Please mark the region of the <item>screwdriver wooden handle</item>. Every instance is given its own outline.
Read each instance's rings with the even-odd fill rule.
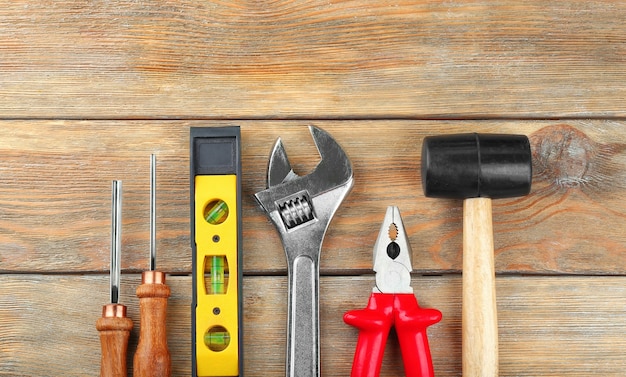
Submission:
[[[171,293],[170,289],[165,283],[165,273],[157,271],[145,271],[142,275],[142,284],[138,287],[136,292],[140,302],[140,317],[141,323],[138,347],[134,357],[134,377],[171,377],[171,359],[167,344],[166,320],[167,300]]]
[[[470,377],[498,377],[498,330],[495,283],[494,253],[491,198],[472,198],[464,201],[463,259],[462,340],[462,362],[463,376]]]
[[[126,360],[129,336],[133,326],[132,320],[126,317],[126,306],[118,304],[108,304],[103,307],[103,312],[102,317],[97,320],[96,327],[100,334],[101,348],[101,377],[127,377]]]

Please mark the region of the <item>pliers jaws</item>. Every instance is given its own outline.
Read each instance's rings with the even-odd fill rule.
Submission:
[[[411,281],[410,273],[412,270],[410,258],[411,250],[407,235],[400,214],[399,209],[395,206],[389,206],[379,232],[374,248],[374,261],[373,266],[376,273],[376,285],[372,292],[391,294],[398,293],[413,293],[413,289],[410,285]]]
[[[359,335],[351,373],[351,377],[379,377],[386,342],[391,326],[395,327],[400,345],[406,377],[434,377],[434,372],[427,337],[427,327],[440,321],[442,317],[440,310],[420,308],[410,285],[411,275],[410,248],[404,227],[397,207],[389,206],[374,248],[374,269],[376,273],[376,284],[365,309],[345,312],[344,319],[346,323],[359,329]]]

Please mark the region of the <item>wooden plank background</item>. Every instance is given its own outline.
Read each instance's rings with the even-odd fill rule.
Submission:
[[[5,0],[0,15],[0,110],[5,117],[138,118],[306,118],[523,117],[591,117],[624,116],[626,69],[623,21],[626,3],[613,1],[448,1],[362,0],[340,1],[313,0],[277,1],[118,1],[99,2]]]
[[[372,248],[387,205],[399,205],[413,248],[413,286],[421,305],[441,309],[445,319],[428,330],[437,377],[461,375],[461,201],[424,198],[419,173],[422,138],[433,134],[476,131],[528,134],[532,142],[534,181],[530,196],[494,201],[501,376],[623,376],[626,365],[624,333],[626,329],[626,126],[624,109],[626,65],[625,4],[609,1],[512,2],[456,1],[124,1],[94,2],[17,0],[0,5],[0,376],[97,376],[100,350],[95,322],[108,298],[108,266],[110,235],[110,180],[124,180],[124,205],[122,298],[135,325],[130,341],[129,370],[139,331],[138,301],[134,294],[140,272],[148,266],[148,218],[149,154],[158,155],[158,263],[167,273],[173,291],[168,316],[168,335],[176,376],[190,375],[191,254],[189,244],[189,126],[242,126],[244,246],[245,376],[278,376],[284,374],[286,271],[284,252],[274,229],[251,196],[264,188],[268,155],[276,137],[282,137],[295,170],[304,174],[315,166],[317,153],[306,127],[311,123],[330,132],[344,148],[354,164],[355,187],[336,215],[325,238],[321,261],[322,375],[348,376],[358,333],[340,320],[345,311],[365,306],[374,280],[371,270]],[[399,346],[393,333],[386,350],[382,376],[403,375]]]

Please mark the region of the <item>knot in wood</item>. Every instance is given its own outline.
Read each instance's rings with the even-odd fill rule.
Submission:
[[[554,184],[561,187],[578,187],[589,182],[593,179],[595,166],[594,162],[602,147],[589,138],[586,134],[571,126],[564,124],[546,127],[536,132],[530,138],[532,148],[534,167],[538,176],[549,180]]]

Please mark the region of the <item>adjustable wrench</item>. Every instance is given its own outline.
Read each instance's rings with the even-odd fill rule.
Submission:
[[[343,150],[329,134],[319,128],[308,126],[322,159],[314,170],[306,176],[299,176],[292,170],[280,137],[276,142],[270,156],[267,179],[267,189],[256,194],[255,198],[274,224],[280,236],[287,257],[289,290],[288,301],[286,373],[288,377],[309,377],[320,376],[319,301],[319,264],[321,248],[325,233],[334,214],[353,186],[353,175],[351,163]]]

